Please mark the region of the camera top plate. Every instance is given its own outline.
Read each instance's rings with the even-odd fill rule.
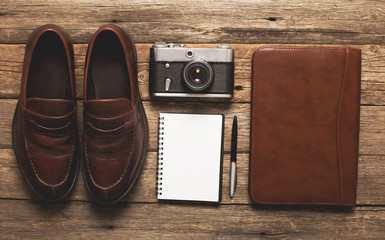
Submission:
[[[233,50],[230,46],[224,45],[219,45],[218,48],[187,48],[183,43],[176,47],[173,43],[167,44],[164,42],[156,42],[151,49],[151,62],[187,62],[196,60],[200,59],[207,62],[228,63],[233,62],[234,58]]]

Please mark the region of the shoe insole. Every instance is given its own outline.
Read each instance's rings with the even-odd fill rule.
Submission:
[[[53,32],[45,32],[39,39],[35,47],[32,57],[28,75],[27,86],[27,98],[32,98],[65,99],[71,99],[71,95],[68,62],[64,46],[60,38]]]
[[[94,81],[87,86],[94,89],[94,95],[90,94],[88,95],[91,100],[93,95],[96,99],[103,99],[126,98],[130,99],[130,84],[126,61],[122,46],[119,40],[113,32],[106,31],[100,34],[95,41],[94,47],[90,62],[91,78],[88,80]]]

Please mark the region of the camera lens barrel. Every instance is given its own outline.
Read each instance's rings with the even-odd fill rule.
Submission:
[[[189,62],[184,68],[183,71],[183,80],[187,87],[194,91],[202,91],[208,88],[211,84],[213,80],[213,70],[211,66],[206,61],[202,60],[197,60]]]

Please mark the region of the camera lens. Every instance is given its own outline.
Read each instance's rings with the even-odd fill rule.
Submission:
[[[213,72],[211,67],[207,62],[201,61],[196,61],[192,62],[189,62],[185,67],[183,72],[183,76],[185,84],[192,90],[197,91],[201,91],[209,87],[212,82],[213,78]]]

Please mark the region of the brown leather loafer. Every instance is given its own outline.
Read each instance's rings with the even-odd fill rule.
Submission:
[[[25,54],[21,85],[21,91],[13,121],[13,144],[16,157],[23,174],[32,188],[45,199],[53,200],[61,198],[70,192],[74,184],[78,168],[77,145],[76,110],[76,99],[74,87],[73,45],[68,35],[59,26],[51,25],[46,25],[36,29],[28,39]]]
[[[148,141],[148,130],[147,121],[138,90],[136,52],[133,43],[128,35],[120,28],[114,25],[104,25],[97,31],[89,44],[85,65],[83,135],[83,172],[87,188],[96,201],[107,204],[118,201],[127,194],[137,179],[146,156]]]

